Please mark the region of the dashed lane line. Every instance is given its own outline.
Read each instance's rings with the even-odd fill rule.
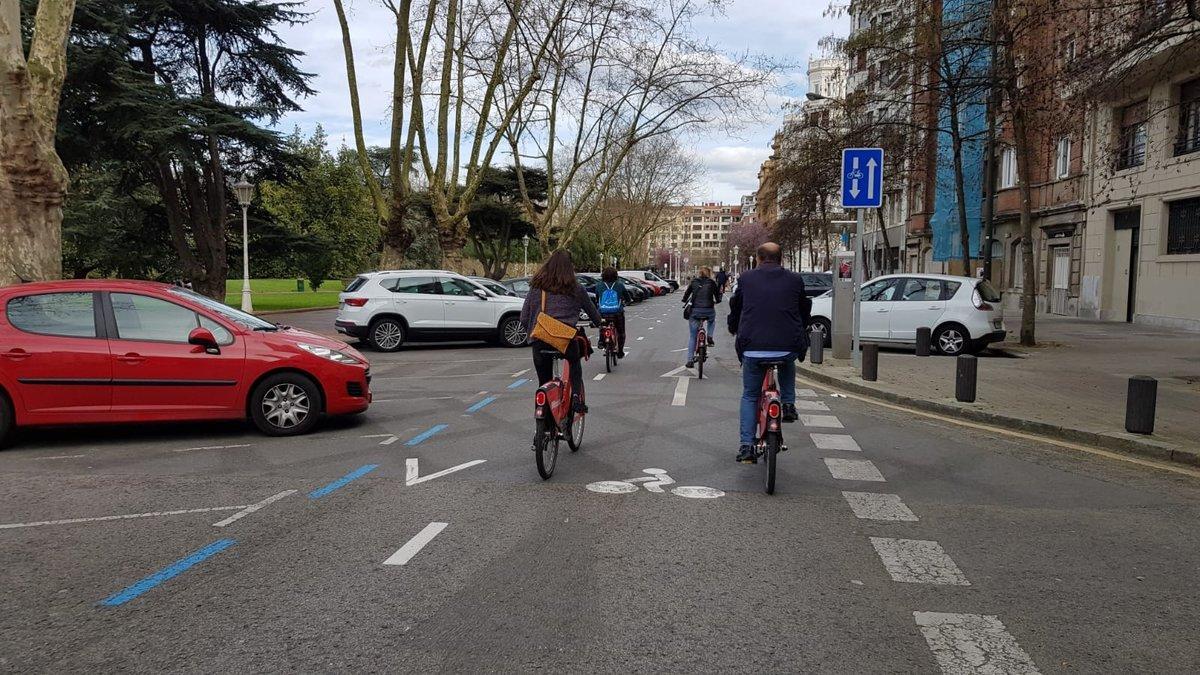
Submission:
[[[363,466],[332,482],[322,487],[312,491],[308,495],[310,499],[317,499],[325,496],[339,489],[349,483],[377,469],[379,465],[373,464],[369,464]]]
[[[950,675],[978,673],[993,673],[1007,675],[1039,675],[1038,669],[1030,656],[1023,650],[998,617],[990,615],[964,614],[914,611],[914,619],[943,673]]]
[[[810,415],[802,414],[798,416],[804,426],[809,427],[838,428],[845,428],[836,416],[828,415]]]
[[[794,404],[797,410],[826,412],[830,411],[829,407],[824,403],[819,401],[812,401],[797,399]]]
[[[672,406],[685,406],[686,402],[689,378],[683,377],[679,377],[675,388],[672,402]]]
[[[833,478],[840,480],[879,482],[887,482],[875,465],[869,460],[830,458],[823,458],[825,463]]]
[[[247,508],[247,505],[226,506],[171,510],[129,514],[39,521],[0,524],[0,529],[12,529],[56,525],[64,525],[82,523],[110,521],[177,515],[226,511],[234,511]]]
[[[523,378],[524,379],[519,379],[515,381],[506,387],[508,389],[515,389],[520,387],[530,381]]]
[[[181,452],[198,451],[211,450],[232,449],[249,447],[253,444],[233,444],[229,445],[224,445],[202,446],[178,449],[174,449],[173,452]]]
[[[971,585],[963,573],[937,542],[933,541],[871,537],[871,541],[887,571],[894,581],[905,583],[966,586]]]
[[[467,413],[475,413],[497,400],[497,396],[489,396],[474,404],[467,409]]]
[[[600,381],[604,379],[606,375],[606,373],[599,373],[592,379],[595,381]]]
[[[249,505],[242,510],[212,525],[215,527],[226,527],[243,518],[277,501],[297,492],[298,491],[293,489],[283,491],[269,497],[255,504]]]
[[[146,577],[99,602],[100,605],[112,607],[121,605],[137,597],[186,571],[194,566],[234,545],[236,541],[232,539],[220,539],[194,552],[188,556]]]
[[[855,492],[843,491],[842,494],[850,506],[856,517],[860,519],[899,522],[918,522],[918,518],[902,501],[899,495],[863,492]]]
[[[797,389],[796,392],[797,397],[801,397],[814,398],[818,396],[816,392],[812,389]]]
[[[391,436],[380,442],[379,445],[390,445],[395,443],[399,440],[399,436],[392,435]]]
[[[852,436],[844,434],[835,434],[811,433],[810,436],[816,448],[823,450],[839,450],[846,451],[861,452],[861,448]]]
[[[55,456],[37,457],[29,458],[35,461],[55,460],[60,459],[64,459],[81,458],[89,455],[83,454],[76,454],[74,455],[63,455]]]
[[[396,566],[404,565],[408,562],[442,531],[449,525],[444,522],[431,522],[398,550],[382,563],[383,565]]]
[[[437,424],[407,441],[405,445],[410,447],[418,445],[447,428],[449,426],[445,424]]]
[[[512,378],[517,378],[529,372],[530,369],[523,369],[525,370],[518,371],[512,374]]]

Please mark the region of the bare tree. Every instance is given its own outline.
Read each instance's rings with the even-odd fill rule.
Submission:
[[[32,35],[27,55],[23,44],[20,0],[0,0],[0,286],[16,283],[60,278],[62,269],[61,227],[63,203],[68,186],[68,176],[54,146],[61,90],[66,76],[66,45],[75,9],[75,0],[40,0],[33,23]]]

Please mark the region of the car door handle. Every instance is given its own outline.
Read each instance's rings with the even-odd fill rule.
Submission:
[[[883,309],[876,309],[877,313],[887,313],[889,310],[885,308],[881,308]]]
[[[146,358],[136,353],[129,353],[117,356],[115,360],[125,363],[137,364],[145,361]]]
[[[18,348],[13,349],[4,353],[3,356],[12,360],[22,360],[30,357],[32,354]]]
[[[942,308],[938,305],[932,305],[927,308],[931,310],[937,310]]]

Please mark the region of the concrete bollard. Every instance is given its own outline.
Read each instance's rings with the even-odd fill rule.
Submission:
[[[1128,383],[1125,428],[1127,432],[1131,433],[1148,435],[1153,433],[1156,411],[1157,380],[1150,377],[1141,376],[1129,378]]]
[[[810,333],[810,348],[809,346],[810,362],[813,364],[819,365],[823,363],[824,342],[824,333],[817,327],[813,327]]]
[[[919,327],[916,331],[916,356],[925,357],[930,356],[931,350],[931,329],[927,327]]]
[[[957,357],[955,390],[956,400],[960,402],[976,402],[978,362],[974,355],[961,355]]]
[[[862,345],[862,379],[866,381],[877,381],[878,371],[878,352],[879,346],[876,344],[868,343]]]

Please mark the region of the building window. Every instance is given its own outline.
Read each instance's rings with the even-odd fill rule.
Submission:
[[[1200,77],[1180,85],[1180,106],[1179,133],[1175,148],[1175,155],[1180,155],[1200,151]]]
[[[1167,233],[1167,255],[1175,255],[1200,254],[1200,198],[1192,198],[1169,203],[1169,209]]]
[[[1055,179],[1063,179],[1068,177],[1070,173],[1071,151],[1072,142],[1069,136],[1064,136],[1059,138],[1056,146]]]
[[[923,183],[915,183],[912,188],[912,213],[924,213],[924,187]]]
[[[1115,167],[1119,170],[1141,166],[1145,163],[1147,140],[1147,101],[1141,101],[1121,109],[1119,117],[1119,129],[1118,148]]]
[[[1016,240],[1013,245],[1012,255],[1010,257],[1012,262],[1011,277],[1011,287],[1015,290],[1019,290],[1023,289],[1024,277],[1024,252],[1021,240]]]
[[[1077,44],[1076,40],[1073,36],[1069,36],[1063,44],[1062,51],[1063,60],[1065,64],[1070,64],[1077,58]]]
[[[1011,147],[1004,147],[1001,152],[1000,161],[1000,169],[998,177],[999,183],[997,187],[1001,189],[1013,188],[1017,183],[1017,165],[1015,148]]]

